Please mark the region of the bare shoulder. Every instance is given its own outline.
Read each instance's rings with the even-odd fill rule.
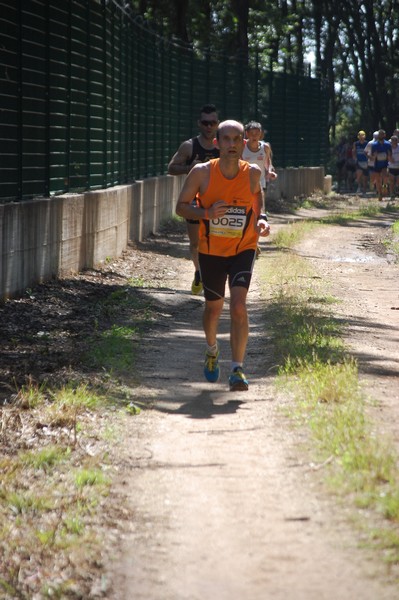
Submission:
[[[191,157],[192,153],[193,143],[192,139],[188,139],[188,140],[183,141],[174,155],[171,161],[172,162],[176,162],[181,163],[181,161],[185,161],[189,159]]]
[[[182,190],[181,190],[178,203],[181,204],[190,203],[192,199],[198,192],[203,194],[207,188],[209,181],[209,163],[198,163],[189,172],[184,182]]]
[[[203,179],[208,177],[209,176],[210,168],[210,164],[209,162],[205,162],[203,163],[197,163],[191,170],[189,174],[190,177],[199,180],[203,180]]]
[[[192,139],[188,139],[188,140],[183,141],[179,148],[177,152],[179,153],[177,154],[183,155],[187,158],[191,157],[193,145],[193,143]]]
[[[209,161],[204,163],[197,163],[191,170],[187,178],[191,180],[190,181],[202,195],[206,190],[208,186],[210,177],[210,165]]]

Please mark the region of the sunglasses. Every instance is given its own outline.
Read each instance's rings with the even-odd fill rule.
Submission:
[[[209,126],[213,127],[213,126],[217,125],[218,121],[212,120],[202,120],[200,121],[203,126]]]

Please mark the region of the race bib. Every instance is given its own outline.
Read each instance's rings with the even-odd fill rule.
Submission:
[[[246,219],[246,211],[245,207],[230,207],[225,214],[221,217],[210,220],[209,227],[210,235],[228,238],[240,238],[242,237]]]

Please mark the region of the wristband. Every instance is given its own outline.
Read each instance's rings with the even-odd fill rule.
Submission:
[[[257,217],[257,221],[263,220],[267,222],[268,220],[267,215],[265,214],[261,214]]]

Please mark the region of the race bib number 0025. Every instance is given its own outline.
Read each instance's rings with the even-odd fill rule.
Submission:
[[[210,235],[228,238],[235,238],[242,237],[246,219],[246,211],[245,207],[230,207],[222,217],[210,220]]]

